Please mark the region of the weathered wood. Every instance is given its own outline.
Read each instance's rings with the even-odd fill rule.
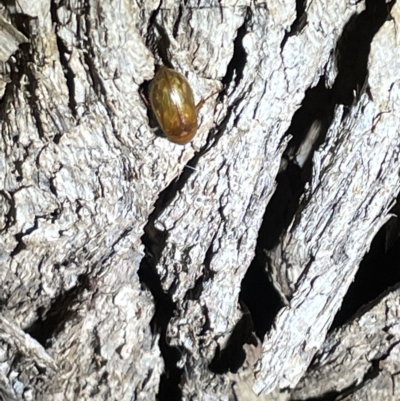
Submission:
[[[0,62],[4,63],[8,60],[11,55],[17,50],[20,44],[28,41],[29,40],[8,21],[0,13]]]
[[[363,309],[353,321],[331,334],[326,340],[321,350],[317,353],[315,361],[307,375],[303,378],[292,395],[296,399],[300,400],[312,397],[316,398],[328,393],[335,394],[349,394],[346,399],[353,400],[362,399],[361,395],[368,399],[375,395],[375,399],[394,400],[399,398],[398,374],[399,354],[399,326],[398,321],[400,292],[398,288],[390,290],[376,305],[371,305]]]
[[[399,120],[395,110],[399,95],[398,78],[399,70],[388,67],[396,64],[400,53],[394,21],[387,21],[372,41],[368,78],[370,95],[364,94],[343,120],[341,107],[337,109],[335,119],[328,133],[326,142],[314,156],[314,170],[310,187],[304,196],[301,214],[285,234],[277,248],[269,255],[274,264],[286,270],[288,276],[296,288],[288,306],[280,312],[275,322],[275,326],[264,343],[264,354],[258,367],[259,371],[255,387],[257,391],[273,389],[277,385],[281,388],[292,385],[301,378],[315,353],[321,347],[327,331],[356,272],[359,263],[373,237],[388,217],[388,210],[400,190],[398,168],[400,144],[398,132]],[[393,18],[397,18],[398,8],[396,4],[392,11]],[[387,53],[385,61],[380,56]]]
[[[323,143],[315,145],[322,124],[316,119],[309,134],[290,161],[302,168],[313,153],[313,172],[294,219],[274,249],[267,251],[270,262],[266,268],[286,305],[277,315],[274,326],[259,346],[246,345],[247,361],[239,373],[211,372],[210,363],[236,335],[242,343],[249,340],[252,327],[245,306],[238,303],[242,280],[252,260],[264,212],[276,187],[275,179],[286,163],[281,159],[289,141],[288,128],[305,95],[324,76],[338,100],[340,89],[349,86],[335,51],[346,25],[365,9],[365,2],[312,1],[297,22],[295,1],[155,1],[75,0],[56,2],[19,0],[9,14],[28,31],[29,45],[17,51],[4,70],[5,89],[1,104],[0,177],[0,280],[3,317],[0,321],[0,387],[5,399],[78,400],[149,400],[153,399],[224,400],[239,394],[244,381],[250,391],[256,362],[255,392],[272,392],[262,399],[288,399],[291,394],[279,390],[293,387],[305,377],[292,396],[311,397],[310,384],[323,363],[306,374],[311,359],[322,346],[330,324],[376,231],[388,219],[387,210],[400,189],[398,170],[399,120],[397,114],[399,45],[396,30],[398,5],[378,33],[364,39],[368,46],[372,40],[367,86],[354,88],[358,93],[352,105],[336,107],[333,121]],[[176,146],[151,128],[143,93],[157,63],[169,64],[186,75],[193,88],[196,102],[218,91],[202,106],[197,137],[187,146]],[[375,389],[372,381],[363,387],[364,395]],[[384,371],[386,382],[395,370]],[[242,348],[233,344],[232,349],[240,355]]]

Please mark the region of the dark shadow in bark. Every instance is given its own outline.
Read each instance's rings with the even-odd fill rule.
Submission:
[[[311,173],[311,159],[313,152],[321,143],[333,118],[333,106],[330,91],[325,88],[325,82],[322,76],[317,86],[308,90],[302,105],[295,114],[286,135],[292,136],[283,157],[281,170],[277,177],[277,187],[266,209],[256,245],[256,254],[250,266],[242,283],[240,298],[248,307],[252,315],[256,335],[262,340],[271,327],[276,314],[283,305],[280,297],[268,277],[266,267],[269,262],[265,252],[274,248],[299,209],[299,200],[304,191],[305,184],[309,181]],[[319,136],[311,146],[312,150],[308,159],[301,168],[295,161],[296,153],[304,141],[311,126],[315,120],[319,120]]]
[[[240,299],[247,307],[251,314],[254,332],[259,339],[263,341],[265,334],[271,329],[273,321],[278,311],[283,305],[280,297],[268,277],[264,267],[256,258],[254,258],[242,282],[240,295]]]
[[[55,30],[56,40],[60,61],[62,66],[68,92],[69,101],[68,104],[71,111],[73,117],[76,118],[77,114],[77,103],[75,97],[75,74],[73,70],[69,64],[69,60],[72,53],[67,47],[64,42],[62,38],[58,35],[58,31],[61,25],[61,23],[58,17],[58,5],[55,1],[51,1],[50,6],[50,11],[53,25]],[[58,142],[61,136],[59,133],[59,137],[55,137],[55,143],[59,143]]]
[[[247,7],[246,15],[243,23],[239,28],[234,43],[234,52],[232,57],[227,67],[227,71],[222,81],[224,87],[223,96],[233,80],[235,81],[235,86],[238,86],[240,82],[243,77],[243,73],[247,60],[247,54],[243,45],[243,40],[245,36],[248,32],[248,26],[251,21],[252,13],[250,7]]]
[[[318,84],[313,88],[308,89],[301,106],[294,115],[290,126],[285,136],[289,135],[292,137],[284,153],[280,171],[277,177],[277,187],[266,209],[260,232],[264,234],[264,244],[260,244],[264,250],[271,250],[278,244],[280,237],[287,229],[294,217],[299,211],[299,200],[304,191],[305,184],[310,181],[312,170],[312,157],[314,152],[323,142],[333,118],[334,106],[330,89],[325,89],[325,78],[321,77]],[[311,150],[302,167],[297,161],[296,156],[302,145],[308,140],[307,136],[314,122],[318,122],[319,127],[318,137],[310,144]]]
[[[149,289],[154,299],[155,305],[155,312],[151,322],[151,326],[153,334],[159,333],[159,345],[162,356],[164,360],[164,372],[161,376],[157,398],[159,401],[170,400],[180,400],[182,396],[179,386],[183,370],[176,366],[180,358],[180,351],[175,347],[169,346],[166,336],[167,326],[177,305],[172,301],[172,295],[163,290],[161,280],[156,268],[166,244],[168,234],[155,228],[155,221],[176,193],[173,183],[160,194],[160,195],[155,205],[155,209],[150,216],[142,237],[142,242],[145,247],[146,254],[142,261],[138,272],[139,278],[143,286]],[[181,178],[178,183],[183,181]]]
[[[367,64],[371,41],[382,25],[390,16],[390,11],[396,1],[390,2],[386,4],[384,0],[366,0],[366,10],[356,17],[353,16],[351,20],[347,25],[338,44],[339,64],[341,69],[333,88],[335,95],[343,104],[348,105],[352,102],[352,94],[355,89],[357,95],[364,84],[367,73]],[[397,284],[400,280],[400,272],[398,268],[400,260],[400,239],[395,240],[395,245],[387,251],[386,235],[387,223],[378,233],[372,243],[369,251],[360,264],[358,272],[343,301],[342,307],[337,314],[332,325],[331,330],[340,326],[353,316],[359,308],[373,300],[390,286]]]
[[[195,173],[195,168],[200,158],[216,145],[225,131],[226,126],[238,104],[242,101],[243,96],[237,99],[228,107],[226,115],[222,122],[211,131],[206,143],[187,164],[181,175],[166,188],[159,196],[153,212],[149,217],[142,240],[146,250],[146,255],[143,259],[139,271],[139,277],[144,286],[148,288],[153,295],[156,306],[156,311],[152,321],[152,330],[161,334],[159,343],[165,366],[165,372],[161,377],[158,395],[159,400],[166,400],[179,399],[181,395],[180,384],[183,371],[177,367],[177,363],[180,358],[180,352],[177,348],[169,346],[166,339],[166,330],[176,306],[172,299],[173,285],[168,294],[163,290],[161,281],[156,269],[157,264],[165,247],[167,239],[167,234],[156,229],[154,223],[161,214],[186,184],[191,174]],[[242,76],[246,58],[243,55],[244,49],[242,43],[246,30],[246,24],[250,16],[248,12],[245,24],[239,30],[234,46],[235,50],[224,81],[228,85],[236,72],[235,83],[237,78]],[[203,282],[212,279],[213,273],[209,267],[212,254],[212,242],[204,261],[204,272],[196,282],[195,286],[186,294],[185,299],[198,299],[203,289]],[[168,61],[168,47],[162,46],[164,50],[159,55],[165,65],[171,67]],[[156,29],[159,35],[164,36],[162,27],[157,25]],[[152,24],[156,25],[157,9],[152,16]],[[141,88],[144,92],[148,93],[148,83]],[[154,33],[149,35],[149,41],[154,39]],[[222,92],[218,99],[224,96]]]
[[[196,281],[194,287],[187,291],[184,297],[185,300],[199,300],[203,290],[203,284],[209,280],[213,279],[215,273],[211,268],[211,261],[214,254],[213,249],[213,244],[217,235],[215,234],[207,251],[205,256],[203,273]]]
[[[320,397],[311,397],[306,399],[306,401],[333,401],[337,400],[337,398],[340,394],[341,393],[334,391],[332,391],[325,394]],[[291,398],[290,401],[305,401],[304,399],[299,400],[295,398]]]
[[[176,180],[172,181],[170,185],[161,192],[155,204],[152,212],[144,229],[144,234],[142,237],[142,242],[145,247],[146,254],[142,261],[138,272],[140,281],[145,287],[149,289],[154,299],[156,310],[151,322],[152,332],[160,334],[159,345],[164,361],[165,367],[165,371],[161,376],[158,397],[158,401],[169,400],[180,400],[182,396],[180,386],[183,370],[177,367],[181,354],[178,348],[169,346],[167,342],[166,333],[168,324],[176,308],[176,304],[172,301],[173,286],[168,293],[163,290],[161,280],[156,268],[166,244],[168,234],[159,230],[155,226],[155,222],[186,184],[190,176],[195,172],[195,168],[201,156],[208,150],[205,146],[201,151],[197,152],[193,158],[188,162],[187,166]],[[194,291],[197,297],[198,290],[202,291],[202,281]],[[204,274],[200,279],[202,280],[207,279],[208,275]]]
[[[306,25],[307,23],[307,16],[306,7],[307,3],[306,0],[296,0],[296,18],[292,24],[289,30],[289,31],[286,32],[284,37],[281,43],[281,49],[283,49],[289,37],[296,35],[301,32]]]
[[[346,388],[341,391],[331,391],[324,394],[319,397],[313,397],[307,398],[307,401],[331,401],[340,400],[345,398],[350,399],[352,394],[356,394],[358,390],[364,387],[366,383],[373,380],[378,377],[381,370],[380,366],[382,361],[386,359],[390,353],[390,350],[378,359],[371,360],[370,367],[359,382]],[[289,401],[302,401],[294,398]]]
[[[229,372],[236,373],[243,364],[246,358],[246,354],[243,348],[243,344],[251,344],[257,347],[257,340],[254,336],[253,331],[253,324],[251,315],[246,306],[242,303],[242,309],[243,313],[242,317],[236,325],[226,345],[222,350],[218,347],[215,355],[208,368],[215,373],[222,374]]]
[[[363,90],[367,78],[368,68],[368,59],[372,40],[384,22],[388,19],[390,11],[395,2],[394,0],[386,4],[385,0],[366,0],[366,9],[359,14],[354,14],[346,25],[338,42],[336,50],[336,62],[338,70],[338,74],[332,89],[336,103],[350,107],[354,101],[354,92],[359,97]]]
[[[78,284],[68,291],[60,293],[52,302],[49,309],[41,308],[37,311],[38,319],[29,327],[25,329],[25,332],[35,339],[44,347],[48,346],[48,341],[53,338],[56,338],[58,333],[60,333],[63,329],[65,324],[78,316],[76,311],[73,306],[79,302],[79,298],[85,290],[90,290],[92,286],[92,282],[87,274],[83,274],[78,277]],[[66,266],[69,263],[65,262]]]
[[[380,229],[372,242],[369,252],[364,256],[354,280],[343,300],[342,305],[335,318],[330,329],[331,331],[339,327],[354,316],[359,309],[377,298],[390,287],[394,286],[400,282],[400,238],[399,236],[390,249],[386,252],[386,236],[387,224]]]
[[[277,187],[266,209],[259,233],[255,257],[242,284],[241,298],[248,306],[252,315],[256,333],[262,338],[271,326],[274,316],[279,308],[279,301],[269,301],[266,293],[270,293],[271,299],[275,299],[272,286],[263,271],[268,268],[269,261],[265,251],[272,250],[279,242],[281,237],[287,230],[293,220],[294,226],[307,202],[307,198],[300,202],[306,183],[311,180],[313,154],[324,141],[333,118],[336,105],[341,104],[349,108],[359,99],[359,95],[366,89],[367,65],[371,41],[381,26],[387,19],[394,2],[386,4],[384,0],[367,0],[365,11],[351,17],[338,41],[335,54],[338,71],[337,77],[331,90],[325,87],[325,80],[323,76],[316,86],[307,90],[301,106],[294,115],[286,135],[291,135],[292,137],[283,155],[280,171],[277,177]],[[303,9],[304,3],[300,0],[297,4],[298,19],[304,18]],[[308,142],[309,153],[301,153]],[[317,127],[316,135],[310,135],[313,126]],[[257,297],[253,292],[257,288]]]

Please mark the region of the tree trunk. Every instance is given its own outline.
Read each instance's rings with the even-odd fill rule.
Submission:
[[[399,287],[381,291],[352,319],[328,331],[375,235],[387,221],[400,188],[399,164],[400,44],[397,23],[400,19],[400,5],[382,0],[354,1],[220,1],[21,0],[4,2],[0,24],[1,57],[0,226],[1,305],[0,330],[0,394],[6,400],[253,400],[300,400],[328,396],[333,400],[399,400]],[[185,147],[171,143],[155,125],[148,104],[148,86],[158,63],[184,73],[193,88],[196,104],[202,100],[197,136]],[[396,242],[398,231],[396,226],[389,239]]]

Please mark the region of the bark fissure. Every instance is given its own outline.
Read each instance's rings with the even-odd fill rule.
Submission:
[[[162,287],[160,278],[156,268],[166,244],[168,233],[158,230],[155,226],[156,220],[184,187],[191,175],[195,172],[195,168],[200,158],[218,143],[235,109],[242,99],[241,97],[228,107],[226,115],[220,124],[210,132],[205,145],[194,156],[189,162],[179,177],[160,193],[153,210],[144,229],[145,233],[141,239],[146,249],[146,255],[143,259],[139,271],[139,276],[142,283],[149,288],[154,298],[156,309],[152,322],[153,329],[157,328],[160,333],[160,348],[164,359],[166,373],[161,378],[159,392],[159,397],[166,397],[170,394],[180,395],[179,385],[183,370],[176,366],[182,354],[174,347],[168,346],[166,335],[168,324],[175,310],[175,304],[172,300],[172,295],[165,293]],[[192,292],[188,293],[189,298],[194,295],[199,298],[203,284],[212,273],[208,266],[212,253],[212,243],[205,259],[205,269],[203,275],[198,280]]]
[[[50,306],[45,308],[41,307],[37,310],[38,319],[25,329],[25,332],[38,341],[43,347],[47,347],[52,344],[47,343],[52,339],[56,338],[58,333],[62,332],[66,324],[74,320],[78,317],[78,312],[76,311],[84,291],[90,289],[91,285],[91,280],[89,274],[83,274],[78,277],[78,284],[69,290],[61,293],[53,299]]]
[[[258,338],[262,341],[265,335],[271,328],[277,313],[283,305],[280,297],[266,273],[264,264],[260,264],[258,260],[254,258],[241,284],[240,300],[245,304],[250,311],[254,327],[254,331]]]
[[[243,73],[247,60],[247,55],[245,50],[243,46],[243,40],[244,36],[248,33],[248,27],[251,23],[252,13],[250,7],[247,7],[246,12],[243,23],[239,28],[234,42],[234,50],[233,55],[227,67],[227,70],[222,82],[224,89],[221,93],[221,99],[222,101],[231,84],[234,79],[235,87],[239,85],[240,82],[243,77]]]
[[[79,34],[79,38],[82,44],[82,50],[84,50],[83,54],[85,62],[88,68],[88,72],[92,82],[91,82],[95,93],[100,101],[104,98],[106,104],[107,92],[105,88],[100,74],[96,65],[96,56],[91,36],[92,35],[91,28],[92,23],[91,20],[91,5],[89,0],[85,0],[83,5],[84,13],[83,11],[84,24],[82,27],[82,31],[78,30]],[[112,122],[112,117],[108,119]]]
[[[57,13],[57,5],[55,1],[53,0],[50,5],[50,9],[52,21],[54,26],[56,39],[61,66],[63,67],[64,76],[66,81],[66,85],[68,89],[68,96],[69,98],[68,105],[74,118],[78,117],[77,116],[77,104],[75,96],[75,74],[68,61],[68,57],[67,55],[71,56],[71,51],[65,44],[63,40],[58,33],[60,22]],[[56,140],[60,140],[59,136]]]
[[[2,55],[14,54],[7,64],[0,64],[0,113],[3,119],[0,140],[0,268],[1,286],[0,353],[1,359],[0,392],[6,399],[124,400],[252,400],[251,394],[238,395],[239,383],[257,392],[277,390],[270,400],[328,400],[348,398],[387,388],[395,394],[399,380],[398,289],[390,289],[385,300],[377,304],[385,285],[400,284],[398,228],[387,226],[377,234],[400,187],[398,171],[400,79],[398,33],[399,3],[377,0],[353,1],[296,0],[282,3],[194,1],[21,0],[5,2],[0,32]],[[186,72],[197,101],[206,98],[199,114],[198,133],[191,144],[181,147],[154,136],[148,127],[153,123],[151,109],[145,110],[138,89],[147,88],[157,63]],[[377,266],[375,273],[368,268],[353,281],[361,295],[344,303],[342,322],[337,314],[336,328],[324,342],[329,327],[368,247],[375,235],[369,262]],[[30,37],[17,51],[20,35],[13,25]],[[387,397],[364,396],[359,399],[391,399]],[[373,277],[369,288],[362,275]],[[351,315],[349,326],[342,324]]]
[[[173,31],[173,36],[176,40],[177,38],[179,26],[182,16],[183,11],[183,7],[182,4],[180,4],[178,10],[178,15],[174,24]]]
[[[6,206],[3,207],[7,211],[4,217],[3,227],[4,228],[0,229],[0,233],[6,233],[9,229],[11,226],[15,224],[16,216],[16,212],[15,201],[12,193],[9,193],[3,190],[0,190],[1,202],[7,202],[8,208],[8,212]]]
[[[152,50],[153,54],[157,55],[161,60],[163,64],[169,68],[174,68],[171,62],[169,52],[170,44],[170,40],[166,31],[162,25],[157,22],[157,18],[159,14],[162,9],[162,0],[161,0],[158,6],[152,13],[149,19],[149,23],[147,27],[147,32],[146,45]],[[176,35],[178,30],[179,24],[179,20],[182,18],[183,8],[180,4],[178,14],[178,18],[175,23],[174,27],[175,31]]]
[[[257,340],[252,332],[254,328],[251,313],[242,301],[241,305],[243,312],[241,319],[237,322],[224,348],[221,350],[219,345],[217,346],[215,355],[208,368],[215,373],[220,374],[224,374],[228,372],[237,373],[245,361],[246,357],[246,353],[243,347],[246,344],[251,344],[257,347]]]
[[[311,161],[313,153],[322,139],[317,137],[311,145],[311,149],[302,168],[296,163],[296,155],[303,142],[307,141],[307,136],[316,120],[318,124],[318,135],[324,137],[332,121],[333,113],[330,90],[325,88],[325,78],[321,77],[316,87],[308,89],[301,106],[294,115],[291,124],[284,137],[290,134],[291,138],[282,157],[281,170],[276,179],[277,185],[274,193],[267,206],[259,232],[254,259],[242,283],[241,297],[251,312],[254,323],[255,331],[261,340],[270,328],[274,319],[284,300],[291,294],[289,288],[279,295],[263,270],[268,263],[268,255],[266,251],[273,249],[279,242],[281,236],[292,222],[296,213],[299,213],[299,201],[304,192],[305,185],[311,178]],[[284,283],[287,279],[286,275],[281,278]],[[255,287],[259,291],[254,291]]]
[[[13,250],[10,254],[11,257],[15,257],[18,253],[27,248],[26,245],[23,240],[23,237],[27,236],[33,232],[34,231],[38,229],[38,223],[39,219],[44,219],[47,217],[45,216],[35,216],[33,225],[27,229],[23,232],[20,232],[14,235],[17,242],[17,244]]]
[[[385,246],[388,233],[390,222],[387,222],[379,231],[372,242],[370,249],[365,255],[362,261],[352,284],[343,300],[342,306],[335,317],[330,330],[333,331],[358,315],[365,312],[364,305],[368,305],[372,307],[374,303],[378,302],[382,295],[386,293],[386,289],[400,284],[400,271],[398,267],[398,263],[400,259],[400,238],[397,239],[387,251]],[[395,205],[391,212],[393,213],[399,208]]]
[[[181,355],[177,348],[171,347],[167,344],[166,331],[170,320],[176,308],[171,296],[163,291],[160,278],[155,268],[161,256],[166,243],[168,233],[162,232],[154,227],[154,223],[164,210],[184,187],[191,175],[195,172],[195,168],[200,158],[217,145],[236,107],[244,98],[239,96],[228,108],[225,116],[219,125],[211,131],[205,144],[188,163],[180,177],[161,193],[155,205],[154,211],[149,218],[142,241],[146,248],[147,254],[141,265],[139,272],[142,282],[149,287],[155,300],[156,310],[152,324],[159,328],[160,333],[160,347],[168,373],[161,376],[159,392],[159,397],[169,397],[173,394],[177,397],[182,395],[178,386],[181,380],[183,370],[176,367]],[[199,299],[203,289],[203,282],[212,279],[213,275],[210,264],[214,252],[212,240],[205,256],[203,273],[196,281],[194,287],[187,292],[184,299]],[[233,370],[238,369],[243,362],[241,353],[238,364],[236,359],[232,362]],[[205,310],[204,315],[207,318],[202,330],[207,331],[208,314]],[[159,313],[157,305],[162,305]],[[170,290],[174,291],[172,285]]]
[[[294,230],[308,201],[304,196],[305,185],[311,181],[312,175],[312,163],[314,152],[324,143],[327,132],[332,122],[336,105],[343,104],[349,107],[358,99],[367,77],[367,64],[371,41],[376,33],[387,18],[391,5],[386,8],[385,1],[376,0],[367,4],[367,9],[358,15],[354,15],[345,26],[341,37],[338,41],[336,52],[338,72],[332,89],[326,88],[325,76],[322,76],[316,86],[307,90],[301,106],[293,116],[292,123],[284,136],[292,136],[282,157],[281,170],[277,177],[277,187],[266,209],[260,230],[259,243],[256,249],[256,256],[264,266],[269,264],[269,259],[266,251],[270,251],[279,243],[281,235],[287,231],[290,224]],[[275,272],[274,275],[281,276],[279,289],[285,299],[290,298],[294,288],[286,284],[287,278],[284,272]],[[379,12],[377,20],[372,17],[375,10]],[[357,71],[353,66],[357,64]]]
[[[371,43],[375,35],[388,17],[391,9],[395,3],[395,0],[388,3],[383,0],[366,0],[366,9],[358,15],[356,14],[351,18],[344,28],[341,36],[338,41],[335,55],[338,72],[335,82],[332,88],[335,103],[344,105],[350,107],[354,101],[354,95],[355,93],[357,102],[360,95],[365,88],[365,82],[367,78],[368,70],[367,66]]]
[[[194,287],[188,290],[184,297],[184,300],[199,300],[203,289],[203,284],[207,281],[213,279],[215,272],[213,272],[210,266],[213,255],[217,253],[213,248],[218,233],[215,233],[213,238],[210,243],[210,245],[205,255],[203,272],[196,281]]]
[[[142,242],[145,246],[146,254],[142,261],[138,272],[141,283],[151,291],[155,305],[155,312],[151,321],[152,331],[154,335],[159,334],[159,346],[164,362],[164,373],[161,374],[158,392],[158,397],[159,401],[173,399],[179,400],[181,397],[181,391],[179,387],[182,373],[182,369],[177,368],[177,363],[180,358],[180,354],[177,348],[169,346],[166,336],[167,327],[175,309],[175,304],[172,299],[171,295],[163,290],[160,277],[156,269],[157,261],[160,257],[162,251],[165,246],[166,234],[161,232],[154,227],[154,223],[153,216],[150,216],[149,221],[145,228],[145,233],[142,238]]]
[[[286,33],[281,43],[281,50],[284,47],[288,39],[288,38],[301,32],[307,23],[307,11],[306,13],[307,1],[305,0],[296,0],[296,17],[289,29]]]
[[[18,82],[22,78],[22,74],[26,73],[28,80],[27,87],[29,94],[27,97],[27,102],[30,106],[33,119],[34,118],[39,138],[46,141],[45,134],[46,130],[44,129],[42,120],[41,115],[40,104],[39,99],[37,95],[38,86],[38,82],[33,70],[32,66],[35,62],[32,50],[28,50],[24,52],[24,56],[20,59],[18,71],[19,71],[19,77]]]
[[[93,89],[99,101],[104,107],[107,114],[108,120],[111,125],[114,137],[122,144],[123,142],[119,134],[115,120],[116,118],[113,107],[110,103],[109,95],[100,71],[102,67],[98,65],[98,61],[94,49],[95,48],[92,37],[91,7],[90,0],[85,0],[83,5],[84,13],[84,22],[83,31],[78,30],[78,37],[82,43],[83,59],[88,68],[87,67],[88,74],[91,80]],[[104,136],[105,141],[108,143],[108,138]]]

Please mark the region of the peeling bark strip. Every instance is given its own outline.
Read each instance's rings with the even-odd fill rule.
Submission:
[[[269,255],[273,264],[286,270],[288,279],[297,286],[288,306],[279,313],[274,328],[268,335],[263,347],[263,356],[259,364],[255,388],[256,392],[272,390],[277,385],[281,388],[294,385],[303,375],[315,352],[321,347],[327,331],[355,274],[361,258],[376,232],[387,219],[387,212],[400,189],[398,168],[392,168],[398,164],[400,144],[398,133],[399,125],[398,118],[390,112],[382,114],[382,110],[394,110],[397,99],[396,81],[398,72],[383,66],[375,54],[385,48],[390,55],[387,61],[395,63],[400,53],[400,45],[396,40],[394,23],[387,21],[372,43],[369,65],[369,90],[371,95],[362,95],[361,100],[351,108],[349,114],[343,118],[343,108],[338,108],[324,145],[314,155],[311,185],[304,195],[300,214],[289,228],[274,251]],[[397,12],[396,4],[393,13]]]
[[[7,63],[0,66],[1,97],[0,108],[0,284],[1,292],[0,347],[0,397],[9,400],[207,400],[250,399],[260,392],[272,392],[268,399],[304,399],[332,394],[342,397],[369,397],[394,383],[386,399],[398,399],[396,358],[399,340],[395,322],[397,289],[391,290],[376,307],[360,311],[358,319],[323,339],[374,235],[387,219],[391,203],[399,192],[399,41],[398,37],[399,5],[385,0],[313,2],[242,0],[135,1],[107,0],[20,0],[7,3],[0,18],[0,38]],[[155,64],[164,64],[184,74],[193,89],[195,103],[219,91],[218,99],[209,99],[199,113],[199,128],[194,140],[182,148],[150,130],[147,110],[140,93],[153,77]],[[275,317],[276,303],[260,310],[256,302],[244,305],[251,279],[242,282],[250,265],[269,274],[273,287],[260,288],[272,299],[278,291],[282,304]],[[332,373],[330,361],[347,353],[350,348],[358,353]],[[363,349],[350,334],[360,326],[359,337],[367,334],[375,339]],[[252,335],[253,324],[260,341]]]
[[[398,318],[399,312],[399,301],[400,292],[399,288],[392,288],[374,305],[369,305],[369,309],[364,309],[363,313],[352,322],[328,336],[322,349],[317,353],[315,361],[307,375],[302,379],[292,396],[296,399],[300,400],[321,397],[325,394],[350,395],[361,398],[361,394],[368,394],[368,388],[372,388],[373,392],[378,400],[393,400],[398,399],[398,391],[393,395],[393,388],[397,389],[399,384],[398,372],[399,368],[400,335]],[[387,385],[388,378],[391,384]]]
[[[4,63],[8,60],[11,55],[15,52],[20,44],[29,41],[26,37],[12,25],[0,14],[0,62]]]

